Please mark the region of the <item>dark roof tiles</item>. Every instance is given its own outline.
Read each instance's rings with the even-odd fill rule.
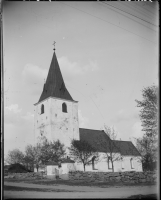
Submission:
[[[111,140],[110,139],[107,135],[103,130],[95,130],[79,128],[80,136],[80,140],[84,140],[88,142],[99,152],[110,152],[110,147],[109,149],[110,141],[111,141],[111,145],[113,145],[112,150],[113,153],[119,152],[122,154],[120,155],[133,156],[141,156],[137,149],[136,148],[131,141],[125,141]]]
[[[79,129],[80,135],[80,140],[84,140],[86,141],[99,152],[109,152],[109,149],[110,139],[107,135],[103,130],[97,130],[85,129],[81,128]],[[119,152],[119,151],[115,145],[114,145],[112,141],[111,143],[113,146],[113,152]]]
[[[126,156],[130,155],[137,156],[141,156],[137,149],[136,148],[131,141],[123,141],[119,140],[121,141],[117,140],[113,140],[113,141],[115,144],[120,150],[121,155],[126,155],[124,156],[128,155]]]
[[[55,97],[67,100],[73,101],[72,97],[71,96],[66,88],[62,75],[60,69],[55,52],[54,52],[50,67],[46,81],[46,83],[44,85],[42,93],[38,102],[40,102],[48,98],[49,97]]]

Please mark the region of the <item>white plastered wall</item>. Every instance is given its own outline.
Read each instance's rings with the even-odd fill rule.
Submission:
[[[76,102],[69,101],[51,97],[35,105],[35,112],[34,117],[35,115],[34,121],[35,141],[38,142],[37,138],[42,135],[46,136],[49,140],[53,140],[55,141],[59,139],[65,146],[69,147],[72,139],[80,140],[79,139],[79,131],[78,110],[78,103]],[[62,111],[62,104],[66,102],[67,108],[67,113],[63,112]],[[41,105],[44,104],[44,108],[45,112],[41,115]]]
[[[120,159],[116,161],[114,161],[114,172],[131,171],[142,171],[142,164],[140,162],[140,157],[132,156],[122,156],[123,160],[121,161]],[[107,158],[105,158],[105,154],[103,153],[99,153],[99,161],[97,162],[95,162],[95,170],[92,169],[92,164],[88,165],[86,165],[85,170],[85,171],[106,172],[112,172],[113,170],[108,168],[108,165]],[[75,162],[76,170],[84,171],[83,164],[81,163],[76,163]],[[133,168],[131,168],[131,163],[130,159],[133,158]],[[117,157],[122,155],[118,154],[116,154]]]

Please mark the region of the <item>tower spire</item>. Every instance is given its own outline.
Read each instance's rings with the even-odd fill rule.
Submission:
[[[65,85],[62,74],[61,73],[59,65],[57,59],[55,51],[55,42],[56,44],[55,40],[53,44],[54,45],[54,49],[53,58],[52,58],[50,66],[46,80],[45,80],[43,89],[42,93],[38,102],[39,102],[49,97],[56,97],[61,99],[65,99],[68,100],[73,101],[73,100]]]

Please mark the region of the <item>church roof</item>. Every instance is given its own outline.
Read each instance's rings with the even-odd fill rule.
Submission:
[[[109,149],[110,139],[104,131],[105,130],[95,130],[89,129],[79,128],[80,136],[80,140],[84,140],[86,141],[99,152],[109,152]],[[117,148],[113,142],[112,141],[113,147],[113,152],[119,152],[119,148],[118,150]]]
[[[136,148],[131,141],[125,141],[113,140],[113,141],[115,144],[120,150],[121,155],[127,156],[130,155],[137,156],[141,156],[137,149]]]
[[[73,101],[72,97],[71,96],[66,88],[62,75],[60,69],[55,52],[55,50],[53,56],[53,57],[51,62],[47,78],[45,83],[43,89],[42,93],[38,102],[40,102],[44,100],[49,97],[55,97],[67,100]]]
[[[64,159],[60,162],[63,163],[76,163],[74,161],[69,158],[65,158],[67,159]]]
[[[105,130],[95,130],[89,129],[79,128],[80,136],[80,140],[84,140],[86,141],[99,152],[110,152],[109,146],[110,144],[110,139],[104,131]],[[127,141],[111,140],[113,147],[113,153],[118,152],[122,153],[121,154],[121,155],[128,156],[140,156],[140,154],[136,148],[131,141]]]

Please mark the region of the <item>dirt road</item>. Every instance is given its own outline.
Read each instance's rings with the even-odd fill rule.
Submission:
[[[75,186],[59,185],[55,185],[51,186],[34,184],[20,183],[4,182],[4,185],[11,186],[23,187],[28,188],[50,189],[52,190],[53,189],[64,190],[64,192],[52,192],[54,191],[48,192],[28,191],[4,191],[4,197],[7,198],[126,198],[132,195],[142,194],[143,195],[152,194],[156,194],[157,190],[156,186],[140,186],[118,187],[103,188],[92,186],[93,187],[85,186]]]

